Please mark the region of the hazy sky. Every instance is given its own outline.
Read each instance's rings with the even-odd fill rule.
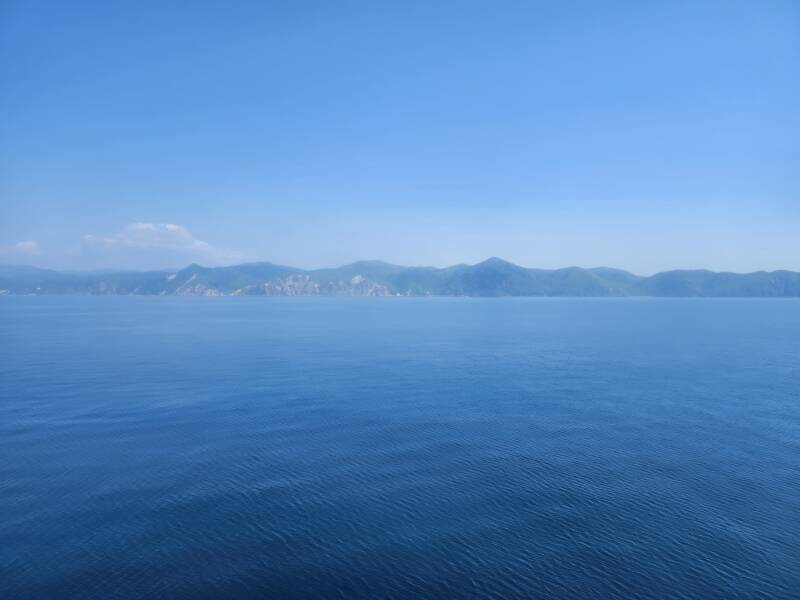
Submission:
[[[800,3],[795,0],[645,1],[328,2],[111,2],[2,0],[0,16],[0,262],[67,268],[148,268],[263,260],[312,268],[374,258],[405,264],[443,265],[500,256],[528,267],[615,266],[645,274],[674,267],[742,271],[782,268],[800,270]]]

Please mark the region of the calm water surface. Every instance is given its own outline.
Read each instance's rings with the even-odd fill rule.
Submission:
[[[0,598],[332,598],[569,598],[781,598],[800,597],[800,302],[793,300],[517,299],[4,298],[0,298]]]

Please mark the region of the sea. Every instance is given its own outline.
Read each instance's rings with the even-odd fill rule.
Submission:
[[[356,298],[0,297],[0,598],[9,599],[278,598],[800,598],[800,299]]]

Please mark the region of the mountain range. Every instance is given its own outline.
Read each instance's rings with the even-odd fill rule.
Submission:
[[[22,266],[0,265],[0,294],[30,295],[35,294],[254,296],[296,296],[319,295],[372,296],[571,296],[594,297],[622,296],[695,297],[800,297],[800,273],[788,271],[758,272],[743,274],[702,270],[675,270],[644,277],[620,269],[572,267],[552,270],[525,268],[498,258],[491,258],[475,265],[461,264],[445,268],[400,266],[378,261],[362,261],[335,268],[307,270],[262,262],[212,268],[193,264],[180,270],[135,272],[131,271],[65,272]]]

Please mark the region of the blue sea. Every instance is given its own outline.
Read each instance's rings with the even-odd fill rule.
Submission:
[[[634,299],[1,297],[0,302],[0,597],[5,598],[781,598],[800,598],[800,301],[788,299]]]

